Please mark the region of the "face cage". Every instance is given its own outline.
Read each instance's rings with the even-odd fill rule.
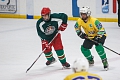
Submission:
[[[80,17],[82,20],[85,20],[89,17],[87,13],[84,14],[86,14],[86,18],[84,19],[83,19],[81,15],[83,13],[80,13]]]

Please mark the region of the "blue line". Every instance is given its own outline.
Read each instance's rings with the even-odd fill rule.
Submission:
[[[27,19],[33,19],[33,15],[28,15],[27,13]]]

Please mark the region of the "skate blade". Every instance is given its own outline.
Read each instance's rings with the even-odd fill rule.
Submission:
[[[94,66],[94,64],[89,64],[89,68],[90,67]]]
[[[104,68],[105,71],[108,71],[110,69],[108,68]]]
[[[63,66],[62,68],[63,70],[66,69],[70,69],[72,68],[68,67]]]

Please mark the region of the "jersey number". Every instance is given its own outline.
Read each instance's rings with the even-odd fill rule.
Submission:
[[[101,80],[97,77],[91,76],[87,76],[88,78],[88,80]],[[86,80],[86,78],[81,76],[80,76],[78,77],[77,77],[71,80]]]

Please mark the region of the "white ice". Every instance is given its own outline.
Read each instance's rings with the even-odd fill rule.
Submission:
[[[5,19],[1,18],[0,21],[0,80],[62,80],[69,74],[73,73],[71,69],[64,70],[60,70],[62,69],[62,67],[59,61],[48,67],[45,65],[46,59],[44,55],[43,53],[42,55],[30,70],[29,70],[27,74],[26,71],[39,55],[42,51],[41,50],[41,44],[39,36],[37,35],[36,28],[36,21],[38,20],[15,19]],[[89,72],[94,73],[100,75],[103,79],[104,80],[120,80],[120,56],[113,52],[107,49],[105,49],[107,56],[110,68],[109,71],[104,71],[103,66],[99,57],[94,47],[91,50],[95,60],[95,64],[94,66],[89,68]],[[71,65],[72,66],[73,61],[78,58],[83,57],[84,57],[80,50],[80,47],[84,41],[77,36],[75,31],[74,28],[75,21],[69,21],[68,23],[68,27],[65,32],[61,32],[62,36],[62,39],[66,56],[67,60]],[[113,50],[119,53],[120,53],[120,35],[119,37],[120,31],[120,27],[117,26],[117,23],[111,22],[110,23],[106,22],[102,22],[102,23],[105,28],[108,35],[108,36],[104,45]],[[54,57],[58,60],[57,56],[54,50],[53,49]]]

